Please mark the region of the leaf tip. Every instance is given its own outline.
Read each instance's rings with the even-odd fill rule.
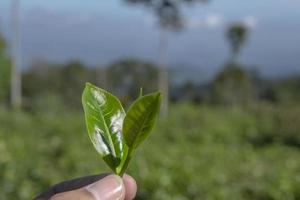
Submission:
[[[161,100],[162,96],[162,93],[160,92],[156,92],[155,94],[157,99]]]
[[[85,85],[85,87],[92,87],[93,86],[90,82],[86,82]]]
[[[143,96],[143,89],[144,88],[140,87],[139,94],[139,98]]]

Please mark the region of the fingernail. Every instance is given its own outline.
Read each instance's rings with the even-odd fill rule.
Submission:
[[[124,185],[122,180],[119,176],[113,175],[109,175],[104,178],[86,187],[86,190],[90,192],[95,198],[97,200],[117,200],[124,199],[125,194]]]

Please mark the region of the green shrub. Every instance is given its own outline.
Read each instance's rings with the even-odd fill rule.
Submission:
[[[282,142],[276,142],[281,140],[277,133],[283,133],[278,127],[298,137],[296,123],[290,123],[290,119],[294,119],[299,111],[295,108],[282,108],[266,107],[247,112],[240,109],[221,108],[178,104],[171,107],[171,113],[167,119],[161,119],[159,125],[155,131],[137,153],[135,159],[130,163],[129,172],[138,182],[139,191],[137,199],[158,199],[171,200],[200,199],[257,199],[294,200],[300,198],[299,188],[300,184],[300,149]],[[29,199],[49,186],[60,181],[90,174],[103,173],[109,170],[90,144],[84,125],[83,113],[62,110],[44,111],[32,113],[11,113],[4,109],[0,109],[0,186],[0,199]],[[259,138],[259,134],[269,134],[276,141],[260,147],[258,143],[254,145],[249,138]],[[279,123],[276,118],[276,112],[290,114],[283,114],[284,119]]]

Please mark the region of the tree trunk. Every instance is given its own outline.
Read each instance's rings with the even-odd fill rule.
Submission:
[[[21,67],[20,38],[20,23],[19,25],[20,19],[20,4],[19,0],[12,0],[11,9],[11,17],[12,35],[12,39],[11,43],[12,47],[12,57],[11,78],[11,105],[13,109],[20,109],[21,107],[22,98],[21,91]]]
[[[163,97],[161,111],[162,116],[166,116],[168,112],[169,97],[168,74],[168,67],[167,48],[168,44],[167,43],[167,30],[166,30],[162,27],[160,28],[159,49],[159,68],[160,66],[159,75],[159,89],[162,93]]]

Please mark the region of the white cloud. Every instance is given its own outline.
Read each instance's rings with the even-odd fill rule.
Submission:
[[[223,16],[222,16],[219,14],[210,14],[206,15],[204,19],[204,23],[207,27],[214,28],[219,26],[223,24],[224,19]]]
[[[252,29],[256,27],[258,23],[258,19],[256,17],[252,16],[246,16],[243,20],[244,25],[247,26],[247,27]]]
[[[221,26],[224,25],[225,22],[227,22],[224,16],[220,14],[216,13],[210,13],[203,16],[195,16],[190,19],[187,24],[188,28],[193,29],[204,27],[207,28],[216,28]],[[241,18],[240,17],[241,22],[250,29],[254,29],[256,26],[257,28],[258,20],[255,16],[249,15]]]
[[[214,28],[218,27],[222,25],[224,21],[224,17],[220,14],[211,14],[213,13],[202,16],[196,16],[192,18],[188,21],[187,26],[192,29],[198,28],[201,27]]]

